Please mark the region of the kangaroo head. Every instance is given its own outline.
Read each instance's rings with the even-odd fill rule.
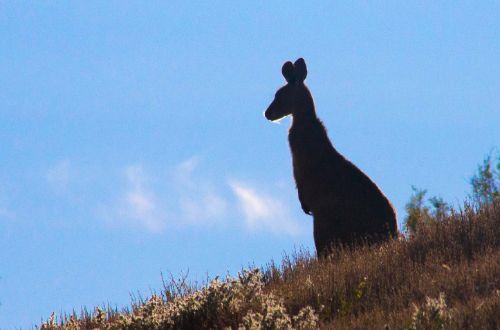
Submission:
[[[282,66],[282,73],[287,82],[287,84],[279,89],[276,93],[273,101],[265,112],[265,117],[269,120],[274,121],[291,114],[295,115],[308,110],[308,102],[312,102],[312,98],[310,92],[304,84],[304,81],[307,75],[307,69],[304,59],[300,58],[293,63],[288,61]]]

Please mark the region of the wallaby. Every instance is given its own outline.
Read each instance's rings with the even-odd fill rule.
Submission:
[[[321,257],[327,256],[333,245],[350,246],[367,243],[376,243],[398,235],[395,211],[388,200],[372,180],[353,164],[341,155],[333,146],[328,137],[325,127],[316,115],[314,103],[311,93],[304,83],[307,73],[305,61],[301,57],[293,64],[289,61],[283,64],[282,72],[287,84],[278,90],[273,101],[265,112],[265,117],[269,120],[274,121],[291,114],[293,118],[288,137],[293,161],[293,171],[301,207],[306,214],[314,216],[314,238],[317,254]]]

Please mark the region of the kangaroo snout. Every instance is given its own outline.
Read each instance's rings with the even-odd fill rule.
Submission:
[[[265,110],[264,115],[267,120],[272,121],[277,120],[278,118],[276,115],[276,111],[273,111],[273,104],[272,104]]]
[[[290,109],[289,109],[282,104],[282,103],[275,99],[269,106],[265,112],[264,111],[264,115],[268,120],[272,121],[276,121],[290,114]]]
[[[270,111],[270,106],[264,113],[264,115],[266,119],[272,121],[276,119],[273,119],[271,109]]]

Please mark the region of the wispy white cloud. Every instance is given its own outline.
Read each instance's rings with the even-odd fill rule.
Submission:
[[[292,218],[290,211],[283,199],[239,181],[216,181],[203,173],[202,163],[199,157],[192,157],[180,163],[169,171],[167,177],[159,175],[155,177],[149,176],[141,165],[135,165],[127,166],[124,170],[124,175],[126,182],[125,189],[111,207],[103,208],[105,217],[111,224],[139,227],[154,233],[161,233],[166,229],[188,227],[206,227],[223,225],[230,215],[243,219],[245,228],[253,232],[271,232],[277,234],[298,235],[304,228]]]
[[[299,225],[291,218],[290,213],[284,202],[267,194],[258,191],[254,188],[232,180],[229,184],[239,203],[240,208],[244,215],[247,228],[253,231],[270,231],[274,233],[281,234],[295,235],[299,234],[301,229]]]
[[[112,207],[101,207],[99,211],[108,223],[138,226],[155,233],[160,233],[169,228],[191,226],[197,227],[214,225],[223,222],[228,210],[228,204],[226,200],[210,182],[205,178],[195,175],[199,159],[194,157],[180,163],[171,170],[167,178],[160,176],[153,177],[149,176],[141,165],[135,165],[127,166],[124,171],[126,182],[126,187],[120,198],[116,201]]]
[[[150,231],[155,232],[160,232],[164,230],[166,225],[164,216],[158,206],[156,196],[153,191],[146,187],[147,178],[144,173],[142,166],[128,166],[125,171],[128,182],[129,188],[127,192],[125,201],[126,203],[125,211],[127,216],[132,220],[141,224]]]
[[[116,226],[127,225],[135,227],[143,228],[150,232],[158,233],[163,231],[166,227],[166,218],[161,209],[158,205],[157,196],[148,186],[148,179],[141,165],[130,165],[125,168],[124,172],[126,180],[126,189],[114,207],[101,209],[101,213],[103,213],[106,220]]]
[[[174,172],[174,179],[176,186],[178,197],[179,217],[184,224],[197,225],[211,225],[222,222],[227,212],[228,204],[224,197],[218,191],[207,179],[197,177],[193,174],[200,162],[200,157],[193,157],[180,163],[176,168]]]
[[[174,174],[174,178],[180,183],[184,184],[189,183],[187,184],[192,184],[192,176],[194,171],[200,162],[200,158],[197,156],[192,156],[192,157],[181,162],[175,167]]]
[[[59,162],[52,167],[47,171],[46,178],[48,183],[52,186],[57,189],[64,190],[66,189],[70,181],[71,177],[71,164],[69,160],[66,159]]]

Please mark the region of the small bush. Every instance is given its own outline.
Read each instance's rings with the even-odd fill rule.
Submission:
[[[426,301],[424,305],[420,307],[415,305],[415,310],[412,317],[412,325],[409,329],[411,330],[426,329],[430,330],[435,329],[443,329],[447,326],[449,326],[452,317],[449,309],[446,304],[445,297],[444,293],[440,293],[439,297],[435,299],[433,298],[426,297]]]
[[[477,171],[473,176],[470,181],[472,188],[472,199],[479,205],[491,205],[496,200],[500,199],[500,155],[498,155],[496,167],[493,163],[492,158],[492,152],[489,155],[485,157],[482,164],[478,166]]]

